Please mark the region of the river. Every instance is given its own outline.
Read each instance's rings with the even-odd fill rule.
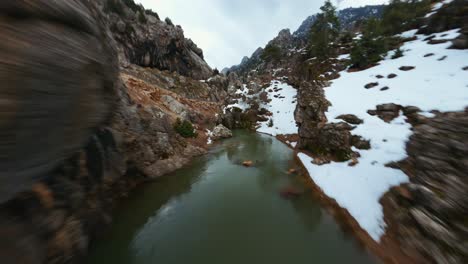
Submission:
[[[297,167],[293,158],[293,151],[273,137],[237,130],[234,138],[224,141],[213,147],[209,154],[193,161],[191,165],[137,189],[119,206],[114,215],[114,222],[91,247],[88,263],[137,264],[157,263],[162,264],[194,264],[221,263],[225,264],[254,263],[284,264],[337,263],[376,263],[376,259],[361,248],[352,236],[343,232],[330,214],[327,213],[313,197],[302,176],[287,173],[288,169]],[[305,192],[302,196],[286,198],[279,194],[286,188]],[[254,160],[254,166],[249,168],[240,165],[245,160]]]

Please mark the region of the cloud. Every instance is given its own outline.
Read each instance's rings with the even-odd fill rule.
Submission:
[[[159,14],[161,18],[170,17],[173,22],[182,26],[186,37],[190,38],[204,51],[205,59],[211,66],[221,69],[239,63],[244,56],[250,56],[259,46],[265,46],[267,42],[276,36],[281,29],[290,28],[294,32],[308,16],[317,13],[324,0],[232,0],[136,0]],[[357,0],[344,0],[348,2]],[[380,1],[378,0],[366,0],[370,1]]]

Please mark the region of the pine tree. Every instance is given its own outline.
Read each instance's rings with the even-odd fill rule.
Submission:
[[[281,49],[277,46],[270,44],[268,44],[263,51],[263,52],[261,55],[261,59],[265,61],[271,61],[275,62],[280,60],[281,58]]]
[[[416,26],[421,18],[430,11],[431,5],[431,0],[392,0],[388,6],[385,9],[382,17],[384,33],[388,35],[393,35],[412,28]]]
[[[147,23],[147,19],[143,11],[139,11],[138,14],[138,21],[143,24],[146,24]]]
[[[387,52],[387,38],[383,35],[382,30],[381,21],[375,18],[371,18],[366,21],[363,29],[361,38],[355,41],[351,53],[351,62],[355,68],[363,68],[371,65],[381,60],[383,55]]]
[[[336,9],[330,1],[331,0],[327,0],[324,5],[320,8],[322,12],[318,14],[315,22],[311,28],[310,35],[310,43],[309,50],[311,56],[316,57],[320,59],[325,59],[329,57],[333,56],[336,50],[336,43],[339,37],[340,31],[340,23],[336,13]]]

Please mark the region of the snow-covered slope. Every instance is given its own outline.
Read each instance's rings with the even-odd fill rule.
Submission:
[[[361,7],[369,5],[376,5],[387,4],[391,1],[387,0],[335,0],[336,3],[338,7],[339,10],[352,7]]]
[[[263,103],[259,106],[266,109],[273,114],[269,119],[269,121],[259,123],[259,128],[256,130],[261,133],[265,133],[274,136],[278,135],[297,134],[297,129],[296,122],[294,118],[294,113],[297,103],[296,94],[297,96],[297,90],[285,83],[281,83],[280,81],[272,81],[270,86],[265,90],[273,92],[268,92],[268,97],[272,101],[269,103]]]
[[[321,187],[325,194],[334,199],[353,216],[374,240],[378,241],[385,231],[382,207],[378,200],[393,186],[398,185],[409,179],[402,171],[385,167],[387,163],[401,160],[406,157],[405,144],[412,132],[403,115],[388,123],[366,112],[380,104],[393,103],[405,106],[415,106],[420,108],[425,116],[430,116],[429,110],[438,110],[442,112],[463,110],[468,104],[468,51],[448,49],[452,42],[433,45],[423,40],[428,36],[417,35],[417,40],[406,42],[401,48],[404,52],[404,56],[397,59],[390,59],[393,52],[377,66],[363,71],[350,73],[346,71],[340,73],[341,77],[333,81],[330,87],[325,88],[326,97],[332,105],[326,114],[329,122],[339,122],[336,117],[343,114],[353,114],[365,121],[351,132],[370,140],[372,148],[368,150],[358,150],[361,156],[357,165],[352,167],[345,163],[332,163],[319,166],[311,163],[312,159],[303,153],[299,156],[316,184]],[[452,39],[458,36],[458,29],[436,34],[434,39]],[[377,87],[370,89],[363,88],[367,83],[378,83]],[[405,37],[414,36],[416,30],[403,33]],[[410,71],[399,70],[403,66],[416,67]],[[397,74],[395,78],[387,78],[391,74]]]

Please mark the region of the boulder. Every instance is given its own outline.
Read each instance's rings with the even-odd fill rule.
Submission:
[[[213,129],[212,134],[212,138],[213,140],[217,140],[227,138],[229,138],[233,136],[232,131],[227,128],[221,124],[220,124]]]
[[[363,123],[363,120],[354,115],[350,114],[345,114],[347,115],[341,115],[335,118],[340,119],[346,121],[346,122],[354,125],[358,125]]]
[[[399,70],[404,71],[410,71],[416,68],[413,66],[403,66],[399,68]]]
[[[365,140],[360,136],[353,135],[351,139],[351,144],[358,149],[365,150],[369,150],[371,147],[370,141],[369,140]]]
[[[385,104],[377,105],[376,110],[369,110],[368,113],[372,115],[376,115],[380,118],[386,122],[390,122],[394,119],[400,115],[400,110],[402,110],[402,106],[396,104],[390,103],[389,104]]]
[[[370,89],[378,86],[380,84],[377,82],[372,82],[374,83],[369,83],[365,85],[366,90],[367,89]]]
[[[293,187],[286,187],[280,191],[280,195],[284,198],[287,199],[296,198],[303,194],[304,192],[304,191],[297,189]]]
[[[386,86],[382,88],[381,87],[380,91],[386,91],[390,89],[388,86]]]
[[[250,167],[253,166],[253,161],[248,160],[246,161],[245,161],[241,164],[246,167]]]

